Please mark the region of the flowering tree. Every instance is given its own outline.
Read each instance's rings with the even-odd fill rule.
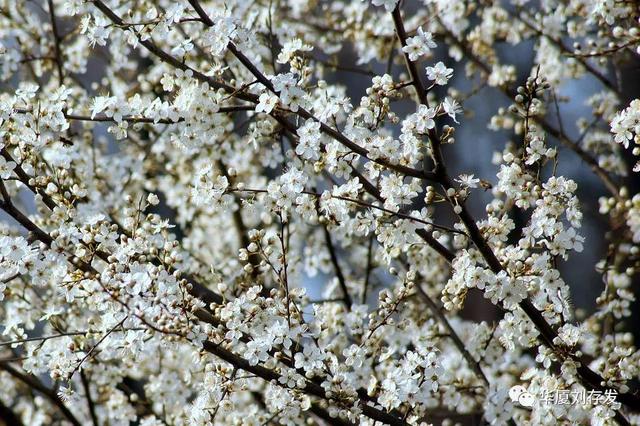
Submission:
[[[640,355],[628,330],[639,258],[640,196],[628,189],[640,135],[640,102],[621,90],[617,69],[638,57],[640,11],[635,3],[609,0],[491,1],[337,1],[1,0],[0,5],[0,206],[3,212],[0,234],[0,418],[6,425],[226,425],[373,424],[410,425],[485,422],[496,425],[640,424]],[[559,147],[566,161],[576,158],[601,181],[600,213],[611,225],[606,256],[595,266],[605,285],[593,313],[577,316],[559,266],[574,252],[583,251],[582,213],[575,180],[558,174]],[[474,177],[475,170],[455,170],[446,153],[470,113],[464,104],[480,90],[506,98],[512,106],[496,111],[488,126],[505,142],[495,158],[495,176]],[[577,120],[578,138],[564,129],[575,118],[563,117],[558,88],[585,75],[595,81],[589,99],[590,112]],[[503,59],[498,45],[514,46],[529,42],[535,44],[535,61],[524,68]],[[500,313],[494,323],[461,318],[461,311],[470,299]],[[369,86],[359,99],[347,96],[346,74]],[[467,204],[488,199],[484,213],[478,215]]]

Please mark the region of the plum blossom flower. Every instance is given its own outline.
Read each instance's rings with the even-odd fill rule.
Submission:
[[[468,175],[466,174],[462,174],[457,178],[454,180],[461,184],[461,186],[469,188],[477,188],[478,184],[480,181],[480,179],[474,178],[473,174]]]
[[[297,81],[292,73],[278,75],[272,78],[272,81],[274,88],[279,95],[280,100],[283,104],[288,106],[293,111],[297,111],[299,106],[304,106],[306,103],[306,97],[305,93],[301,88],[297,86]]]
[[[307,52],[313,50],[313,46],[306,44],[299,38],[295,38],[286,42],[283,47],[277,58],[277,62],[281,64],[285,64],[289,62],[295,53],[299,51],[303,52]]]
[[[429,129],[435,128],[435,122],[436,112],[435,108],[431,108],[424,105],[420,105],[416,113],[411,116],[411,121],[415,127],[416,131],[425,135]]]
[[[9,179],[13,171],[16,167],[16,163],[13,161],[8,161],[2,156],[0,156],[0,178],[5,179]]]
[[[456,118],[457,114],[459,114],[463,112],[461,105],[454,99],[450,97],[446,97],[442,103],[442,107],[445,112],[454,122],[458,123]]]
[[[628,176],[627,154],[640,155],[640,99],[632,84],[621,94],[607,69],[628,70],[638,43],[638,12],[632,2],[605,0],[562,2],[479,2],[424,0],[421,5],[395,0],[310,1],[134,2],[61,0],[45,2],[44,13],[27,2],[3,2],[16,7],[0,15],[0,151],[0,356],[27,377],[59,384],[59,410],[37,397],[38,385],[1,372],[7,391],[1,402],[34,424],[62,423],[158,426],[162,424],[303,424],[316,422],[360,424],[419,424],[438,412],[443,425],[478,415],[488,424],[610,424],[631,415],[638,398],[629,388],[640,378],[640,350],[626,332],[636,308],[640,228],[640,195]],[[571,301],[578,286],[568,281],[563,262],[582,250],[603,257],[586,268],[605,280],[592,310],[576,313]],[[513,386],[539,398],[543,391],[617,391],[622,403],[552,404],[509,397]],[[598,199],[602,237],[585,238],[581,222]],[[483,296],[500,316],[472,322],[465,312]],[[600,82],[580,86],[587,103],[579,108],[569,86],[579,80]],[[601,182],[578,191],[581,166]],[[530,64],[508,53],[533,48]],[[459,128],[463,104],[468,121]]]
[[[427,76],[430,80],[434,80],[434,84],[439,85],[446,85],[449,80],[453,74],[453,69],[446,67],[443,62],[438,62],[435,66],[431,67],[431,66],[426,67]]]
[[[267,114],[272,112],[275,107],[277,106],[279,99],[277,95],[265,92],[259,96],[259,102],[256,106],[255,111],[258,112],[263,112]]]
[[[429,32],[422,29],[422,26],[418,27],[416,36],[408,38],[406,44],[402,49],[402,51],[408,54],[411,61],[417,61],[420,57],[428,55],[432,49],[436,48],[437,46],[433,39],[433,35]]]

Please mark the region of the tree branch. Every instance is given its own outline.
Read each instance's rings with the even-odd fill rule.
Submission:
[[[204,349],[236,367],[242,370],[252,373],[268,382],[274,381],[278,382],[280,375],[272,370],[259,365],[251,365],[244,357],[239,356],[217,344],[206,340],[203,344]],[[373,407],[360,400],[359,405],[364,415],[374,420],[391,425],[407,425],[404,421],[398,418]],[[327,396],[323,387],[313,382],[307,381],[303,390],[309,394],[329,401],[333,400]]]
[[[345,135],[322,122],[301,107],[294,113],[306,120],[310,119],[320,123],[321,131],[362,157],[405,175],[422,179],[431,180],[435,179],[435,174],[405,166],[394,164],[382,159],[371,159],[367,150],[349,139]],[[235,97],[258,104],[258,96],[243,91],[239,92],[234,88],[211,78],[190,67],[164,51],[149,40],[140,40],[140,44],[166,63],[184,71],[191,70],[194,77],[200,81],[208,83],[211,87],[224,90]],[[238,60],[246,66],[263,85],[277,95],[272,84],[230,41],[228,46],[229,50],[237,55]],[[100,0],[92,1],[110,20],[119,25],[124,21]],[[274,110],[270,114],[280,122],[288,120],[278,116],[278,112]],[[294,125],[288,124],[289,128],[297,129]],[[213,22],[207,17],[209,25]],[[203,16],[203,22],[207,22]],[[136,31],[136,35],[140,38]]]
[[[53,1],[54,0],[48,0],[48,5],[54,41],[55,61],[57,68],[58,77],[59,81],[59,85],[64,85],[64,78],[63,65],[61,45],[61,38],[58,31],[57,23]]]
[[[467,229],[470,238],[480,252],[492,271],[496,274],[505,269],[481,233],[475,221],[469,212],[464,202],[459,202],[461,209],[458,216]],[[527,297],[519,305],[534,324],[540,333],[544,344],[554,351],[558,350],[553,340],[559,336],[552,327]],[[578,373],[582,380],[583,384],[592,389],[605,390],[609,388],[600,384],[605,380],[588,367],[586,360],[570,352],[569,357],[578,363]],[[640,410],[640,399],[637,395],[630,393],[618,393],[618,400],[630,408],[636,411]],[[437,169],[438,179],[445,192],[453,186],[448,175],[445,165],[443,161]],[[442,158],[439,144],[433,144],[434,158]],[[399,11],[397,7],[393,12],[394,20],[397,24],[402,22]],[[629,423],[618,410],[615,418],[624,425]],[[460,46],[466,53],[470,50],[460,42]],[[452,206],[456,204],[452,198],[447,196],[449,201]],[[447,31],[446,26],[441,26]],[[450,36],[456,38],[449,32]]]
[[[57,407],[67,420],[75,426],[83,426],[80,422],[66,406],[54,390],[50,389],[45,386],[35,377],[20,372],[11,366],[9,363],[0,361],[0,368],[9,374],[34,390],[42,394],[52,403]]]
[[[327,248],[329,252],[331,261],[334,267],[335,273],[343,293],[343,301],[347,309],[351,311],[352,301],[346,283],[344,275],[340,266],[338,260],[334,246],[329,232],[327,226],[323,224],[322,227],[325,240]]]
[[[7,426],[24,426],[20,418],[12,409],[7,406],[0,399],[0,420]]]
[[[93,426],[99,426],[99,422],[95,410],[95,405],[91,395],[90,383],[84,371],[82,369],[80,372],[81,381],[85,392],[85,396],[87,401],[88,409],[92,420]]]

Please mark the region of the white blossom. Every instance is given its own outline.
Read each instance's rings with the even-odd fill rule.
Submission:
[[[432,33],[423,30],[422,26],[418,27],[416,36],[408,38],[407,41],[406,46],[403,46],[402,50],[409,55],[409,59],[413,61],[417,60],[421,57],[429,54],[431,50],[437,47],[436,43],[434,42]]]
[[[579,425],[638,424],[640,353],[633,335],[640,240],[640,198],[629,158],[640,156],[640,95],[632,80],[640,38],[640,11],[631,1],[591,0],[568,2],[495,2],[370,0],[261,2],[208,0],[135,2],[61,0],[44,2],[2,2],[0,17],[0,368],[2,421],[13,424],[198,425],[406,424]],[[546,400],[553,394],[582,394],[589,400],[553,404]]]
[[[449,80],[453,74],[453,69],[446,67],[443,62],[438,62],[435,66],[431,67],[432,66],[426,67],[427,76],[429,80],[433,80],[435,85],[446,85]]]

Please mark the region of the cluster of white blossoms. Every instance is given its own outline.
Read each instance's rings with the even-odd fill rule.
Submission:
[[[634,99],[628,107],[616,114],[611,122],[611,132],[615,135],[614,138],[615,142],[620,144],[629,149],[629,142],[633,142],[633,145],[639,145],[633,147],[633,154],[640,157],[640,99]],[[640,162],[637,162],[634,168],[634,172],[640,172]]]
[[[627,81],[640,47],[640,11],[632,3],[607,0],[470,2],[458,0],[284,1],[209,0],[0,0],[0,424],[15,425],[396,425],[466,424],[517,425],[640,425],[640,355],[632,322],[638,312],[634,285],[640,273],[640,197],[629,157],[640,155],[640,96]],[[587,284],[572,281],[565,265],[570,258],[601,277],[593,307],[575,307],[573,299]],[[545,399],[550,392],[615,395],[614,401],[592,398],[573,405]],[[463,129],[479,117],[494,141],[491,146]],[[510,397],[510,387],[524,385],[535,401],[525,407]],[[496,150],[491,165],[451,158]],[[600,236],[588,234],[590,213],[611,227]],[[587,103],[576,109],[571,86],[580,79]],[[586,201],[585,188],[600,197],[598,213]],[[468,134],[473,152],[453,152]],[[580,252],[601,258],[590,266]]]

